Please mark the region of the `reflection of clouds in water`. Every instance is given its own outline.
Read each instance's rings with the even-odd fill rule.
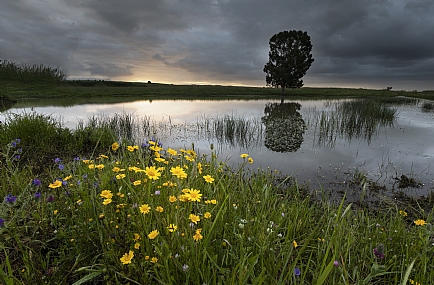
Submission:
[[[354,170],[356,166],[361,171],[368,172],[374,178],[378,178],[379,166],[384,162],[387,166],[389,161],[397,166],[397,170],[405,174],[412,172],[416,174],[423,173],[425,168],[429,166],[434,155],[434,144],[433,113],[420,113],[420,108],[408,106],[399,107],[397,123],[394,128],[384,127],[374,136],[371,144],[367,144],[362,138],[350,142],[344,139],[338,139],[334,148],[323,148],[314,145],[314,128],[310,126],[303,135],[304,139],[303,143],[297,147],[297,151],[286,153],[275,153],[263,146],[264,142],[260,140],[261,147],[255,147],[251,149],[244,149],[239,146],[230,146],[223,143],[219,146],[219,141],[214,137],[199,137],[195,134],[198,117],[207,118],[223,117],[225,115],[248,118],[260,118],[264,116],[264,108],[267,103],[279,103],[281,100],[231,101],[179,100],[175,101],[165,100],[155,100],[151,101],[140,101],[111,104],[86,104],[69,107],[33,107],[34,112],[51,115],[55,118],[60,117],[67,128],[76,128],[78,119],[86,122],[90,116],[111,116],[124,113],[131,115],[136,119],[148,118],[157,124],[162,121],[173,125],[184,124],[181,130],[173,129],[170,136],[164,138],[164,147],[183,148],[190,148],[192,143],[203,153],[209,153],[211,142],[222,160],[229,158],[234,162],[239,162],[239,154],[245,152],[250,154],[256,162],[251,167],[279,169],[285,173],[297,173],[301,180],[310,179],[316,181],[317,172],[330,179],[335,179],[334,169],[340,168],[344,171]],[[301,110],[297,110],[307,123],[319,113],[326,109],[330,111],[334,101],[306,101],[298,101],[302,106]],[[14,108],[7,111],[12,113],[33,112],[30,107],[24,108]],[[0,120],[4,121],[4,113],[0,113]],[[387,170],[395,170],[390,165]],[[432,179],[432,172],[428,178]]]

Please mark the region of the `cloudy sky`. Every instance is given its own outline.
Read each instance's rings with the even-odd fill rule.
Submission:
[[[262,69],[268,60],[269,40],[275,33],[286,30],[306,30],[312,41],[314,62],[304,78],[305,87],[328,87],[385,88],[389,85],[398,90],[434,90],[434,0],[343,1],[225,0],[155,1],[157,0],[0,0],[0,58],[29,64],[38,63],[64,68],[69,79],[87,78],[184,84],[208,84],[265,86],[265,74]]]

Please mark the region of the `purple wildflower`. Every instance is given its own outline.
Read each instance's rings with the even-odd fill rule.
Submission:
[[[64,165],[63,164],[59,164],[58,167],[61,171],[62,170],[64,169]]]
[[[65,186],[69,183],[65,180],[62,180],[62,185]]]
[[[1,218],[0,219],[0,227],[4,226],[5,220]]]
[[[41,198],[41,193],[40,192],[36,192],[34,195],[34,198],[38,199]]]
[[[160,195],[160,191],[158,190],[157,189],[154,193],[154,195]]]
[[[23,152],[22,149],[23,148],[18,148],[17,151],[17,153],[21,154]]]
[[[76,157],[75,156],[74,161],[80,161],[80,157]]]
[[[385,257],[385,251],[384,244],[379,244],[375,249],[374,247],[373,252],[376,257],[381,259]]]
[[[297,277],[301,275],[301,273],[300,269],[296,267],[295,269],[294,267],[294,275]]]
[[[145,142],[146,143],[142,143],[141,146],[142,148],[146,148],[149,147],[149,144]]]
[[[53,202],[55,200],[54,196],[50,195],[49,195],[46,200],[48,202]]]
[[[40,186],[41,185],[41,181],[37,178],[36,178],[32,180],[32,185],[35,186]]]
[[[336,259],[333,263],[334,266],[337,267],[339,266],[339,263]]]
[[[12,147],[16,147],[17,144],[16,141],[12,141],[11,144]]]
[[[14,159],[18,160],[22,157],[20,155],[16,155],[15,154]]]
[[[8,194],[6,197],[6,202],[10,203],[14,203],[16,200],[16,196],[12,195],[13,194]]]
[[[60,163],[61,161],[61,159],[59,158],[55,158],[54,161],[56,163]]]

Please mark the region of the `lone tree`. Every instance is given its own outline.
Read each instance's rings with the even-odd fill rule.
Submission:
[[[311,53],[312,49],[312,45],[310,40],[310,36],[305,32],[292,30],[290,31],[284,31],[274,35],[269,42],[270,47],[269,56],[269,60],[265,66],[263,71],[266,73],[266,80],[267,86],[282,87],[282,94],[284,94],[286,87],[291,88],[299,88],[303,86],[303,81],[301,78],[304,76],[314,60]]]

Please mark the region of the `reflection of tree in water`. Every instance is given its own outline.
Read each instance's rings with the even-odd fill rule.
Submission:
[[[306,125],[301,115],[298,111],[301,107],[301,104],[297,103],[285,103],[267,103],[264,110],[265,116],[261,118],[262,121],[266,127],[264,143],[267,148],[273,151],[280,152],[294,152],[299,149],[303,141],[303,135],[306,129]]]

